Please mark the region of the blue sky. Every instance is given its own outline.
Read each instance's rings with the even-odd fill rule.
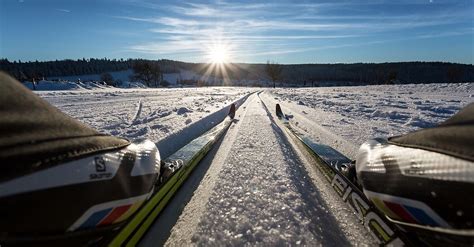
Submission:
[[[83,0],[0,0],[0,57],[16,60],[43,60],[89,58],[125,58],[170,59],[191,62],[208,62],[210,53],[217,46],[225,48],[231,62],[261,63],[269,60],[281,63],[335,63],[413,61],[441,61],[474,64],[474,0],[430,0],[302,1],[208,1]]]

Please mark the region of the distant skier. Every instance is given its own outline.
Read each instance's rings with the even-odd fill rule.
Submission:
[[[59,246],[86,245],[105,239],[134,213],[138,208],[151,194],[160,172],[160,156],[155,144],[145,140],[133,143],[127,140],[102,134],[63,113],[30,91],[19,82],[0,72],[0,246],[19,245],[33,246],[54,244]]]
[[[448,120],[436,127],[421,130],[401,136],[392,137],[387,140],[381,139],[370,140],[362,145],[357,155],[355,168],[357,175],[357,182],[361,184],[365,195],[384,213],[408,233],[415,235],[425,243],[440,246],[467,245],[471,247],[474,243],[474,103],[472,103]]]

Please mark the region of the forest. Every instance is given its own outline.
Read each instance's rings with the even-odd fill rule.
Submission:
[[[268,62],[264,64],[231,63],[222,65],[227,69],[225,74],[220,69],[211,70],[210,75],[217,78],[221,78],[225,76],[234,81],[263,80],[305,86],[320,86],[326,83],[341,85],[351,85],[425,83],[460,82],[474,82],[474,65],[439,62],[411,62],[377,63],[329,64],[279,64],[275,62]],[[148,64],[150,68],[156,68],[161,73],[178,73],[184,70],[192,71],[202,75],[208,70],[209,64],[199,63],[189,63],[164,59],[158,60],[130,59],[85,58],[77,60],[33,61],[24,62],[20,61],[10,61],[6,59],[0,59],[0,70],[5,71],[20,81],[39,80],[54,76],[64,76],[94,74],[101,74],[109,72],[135,69],[137,64]],[[269,73],[269,68],[279,73]]]

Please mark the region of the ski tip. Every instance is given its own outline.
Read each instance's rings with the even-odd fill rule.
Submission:
[[[236,108],[235,104],[231,104],[230,109],[228,115],[228,117],[229,115],[231,119],[234,119],[236,110]]]
[[[276,104],[276,113],[277,117],[281,118],[282,116],[283,118],[283,113],[279,104]]]

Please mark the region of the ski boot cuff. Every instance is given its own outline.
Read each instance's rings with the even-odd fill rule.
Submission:
[[[0,73],[0,91],[5,93],[0,94],[0,182],[28,174],[88,155],[123,148],[131,143],[127,140],[110,136],[100,133],[86,125],[70,117],[39,97],[14,79],[4,73]]]

